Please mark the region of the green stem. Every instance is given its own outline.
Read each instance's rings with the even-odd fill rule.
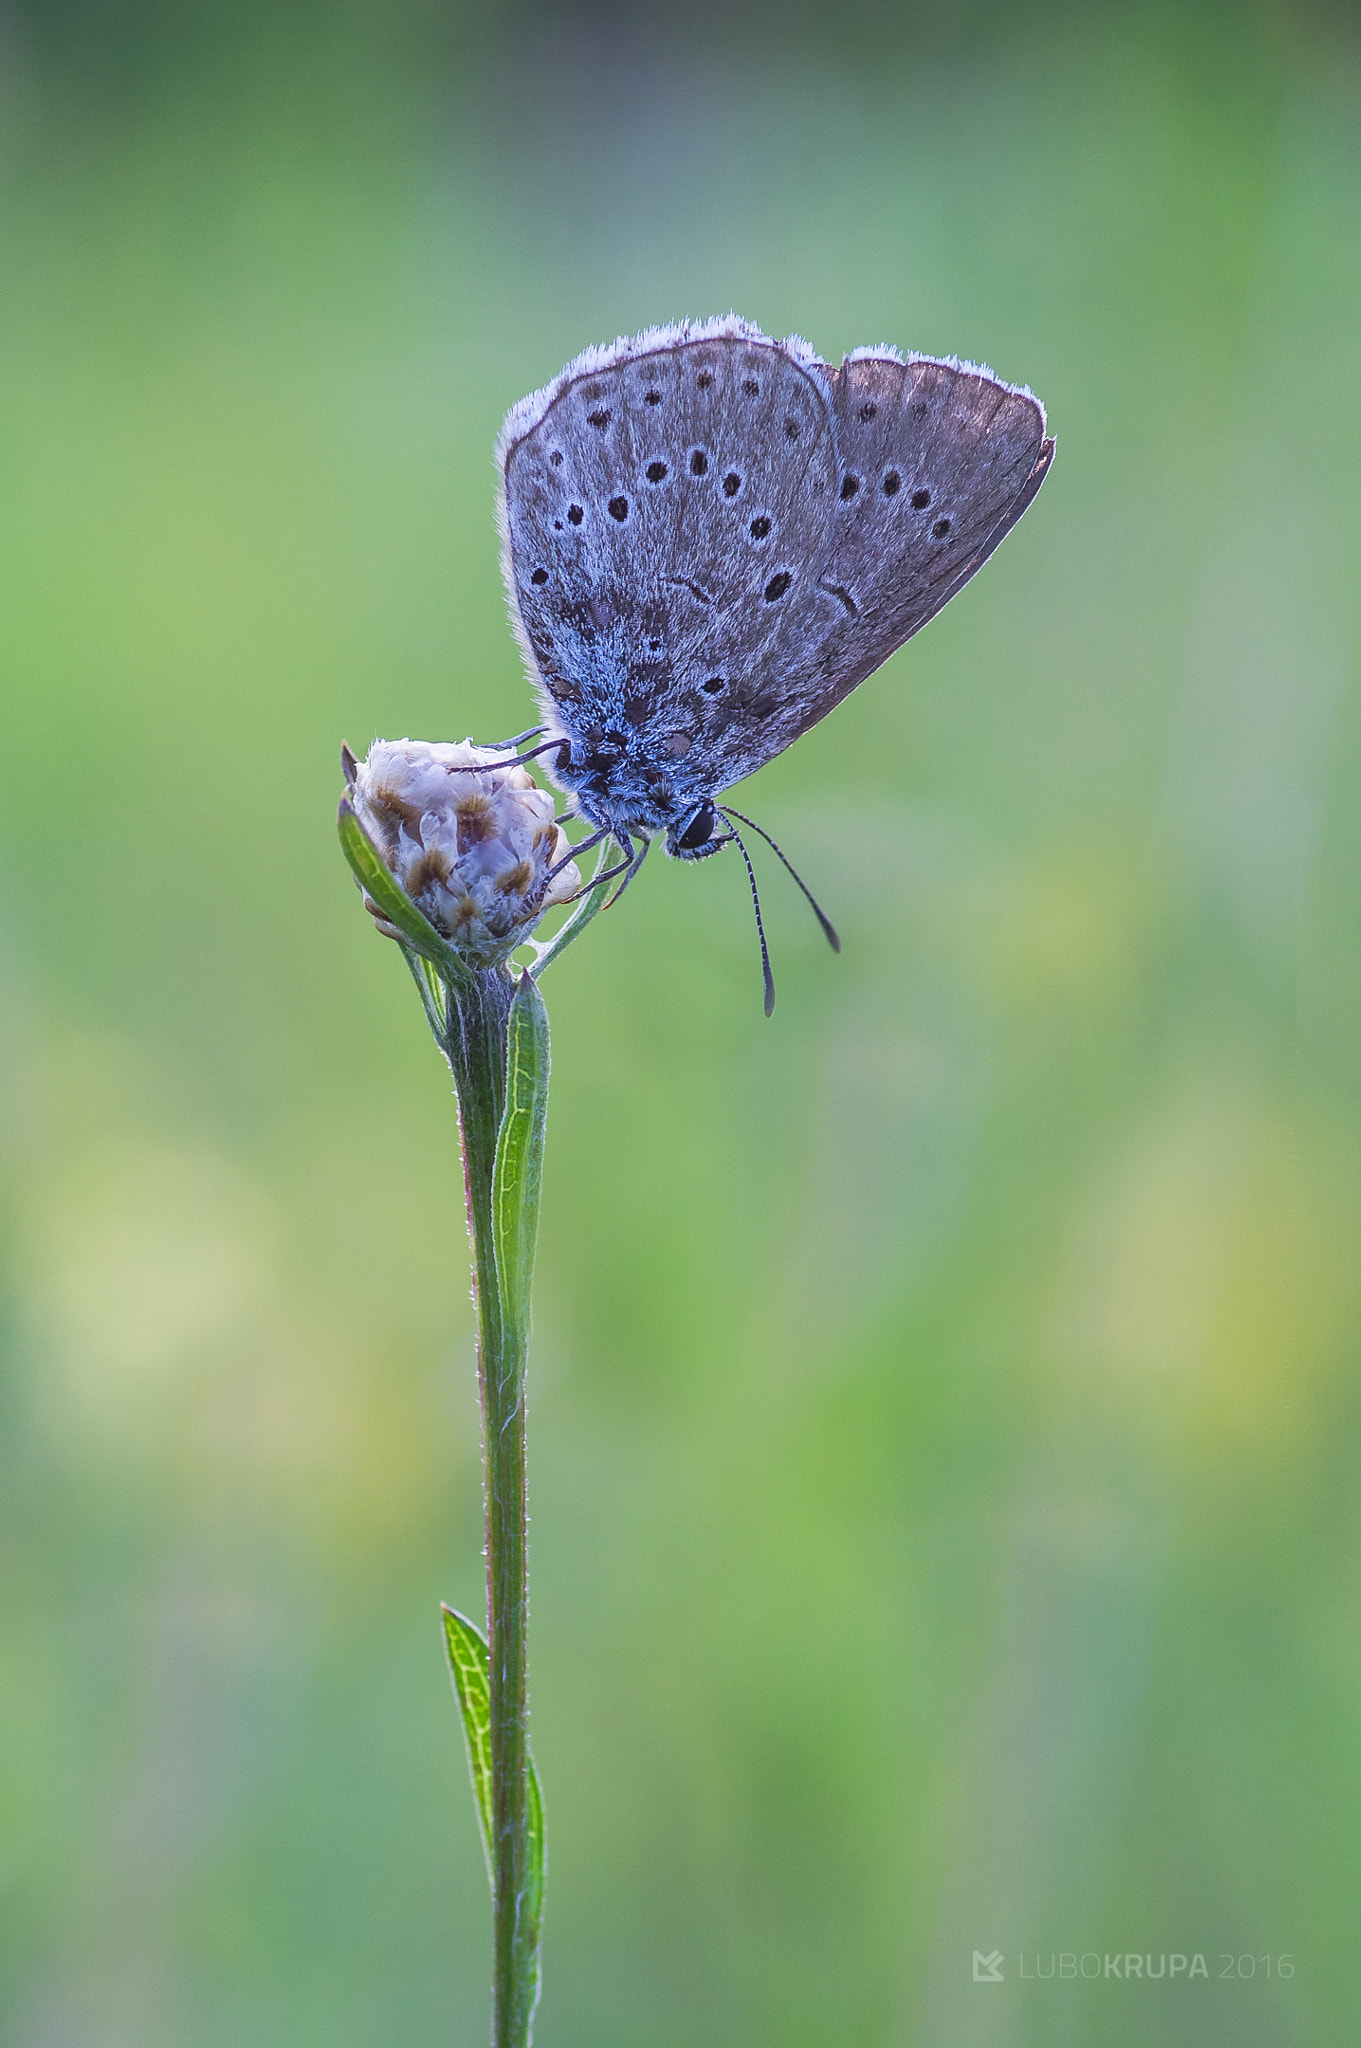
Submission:
[[[524,1378],[528,1333],[526,1320],[507,1302],[495,1255],[493,1176],[505,1100],[508,1014],[514,987],[504,971],[477,973],[473,988],[449,988],[445,1047],[457,1084],[478,1322],[478,1360],[484,1436],[488,1637],[490,1648],[491,1843],[494,1939],[492,2048],[528,2048],[537,1988],[537,1916],[523,1910],[531,1886],[527,1676],[526,1452]]]
[[[444,1608],[446,1642],[486,1844],[494,1900],[493,2048],[528,2048],[539,1984],[538,1953],[545,1871],[543,1803],[528,1744],[525,1376],[549,1075],[548,1015],[530,972],[515,983],[507,969],[473,970],[407,896],[345,799],[337,818],[342,848],[368,903],[399,938],[429,1022],[454,1072],[460,1116],[468,1225],[472,1246],[483,1430],[488,1583],[486,1643],[472,1622]],[[535,949],[538,973],[596,913],[598,897],[587,899],[551,945]]]

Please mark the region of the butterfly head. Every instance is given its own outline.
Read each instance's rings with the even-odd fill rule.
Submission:
[[[702,859],[716,852],[733,836],[720,828],[718,808],[712,798],[705,797],[669,824],[666,835],[666,852],[672,857],[684,860]]]

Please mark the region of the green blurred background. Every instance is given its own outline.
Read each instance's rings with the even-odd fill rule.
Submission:
[[[435,1603],[480,1601],[479,1449],[454,1111],[406,973],[365,921],[333,839],[341,738],[501,736],[532,715],[498,582],[490,452],[503,409],[591,341],[730,306],[829,355],[877,340],[983,359],[1046,399],[1060,454],[1042,499],[975,586],[744,797],[806,871],[844,933],[840,960],[766,861],[780,1008],[767,1024],[741,866],[655,866],[550,976],[556,1065],[533,1369],[534,1726],[552,1842],[542,2048],[1331,2048],[1361,2036],[1361,1561],[1358,544],[1361,539],[1361,37],[1338,9],[747,7],[226,6],[28,2],[0,18],[3,1273],[0,1459],[0,2037],[17,2048],[421,2048],[486,2040],[489,1912]],[[1034,1981],[1054,1954],[1205,1953],[1205,1981]],[[972,1950],[1004,1951],[1004,1983],[974,1985]]]

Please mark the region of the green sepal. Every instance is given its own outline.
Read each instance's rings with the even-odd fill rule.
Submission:
[[[528,969],[523,972],[507,1017],[507,1056],[504,1110],[498,1134],[492,1180],[493,1246],[500,1286],[502,1319],[513,1353],[523,1358],[529,1332],[531,1293],[539,1217],[550,1068],[549,1024],[545,1003]]]
[[[403,942],[399,942],[403,956],[411,972],[429,1024],[436,1041],[443,1047],[448,1033],[447,987],[439,972],[430,961]]]
[[[347,799],[342,799],[338,813],[338,826],[342,849],[358,881],[386,919],[402,934],[402,941],[436,966],[446,981],[455,988],[469,989],[472,985],[471,970],[407,895],[380,856]]]
[[[455,1693],[461,1711],[470,1773],[480,1822],[489,1881],[495,1890],[491,1845],[493,1828],[490,1723],[490,1654],[485,1636],[468,1618],[442,1605],[446,1647]],[[546,1866],[546,1845],[542,1792],[532,1757],[528,1761],[528,1840],[529,1862],[525,1911],[536,1949],[542,1912]]]

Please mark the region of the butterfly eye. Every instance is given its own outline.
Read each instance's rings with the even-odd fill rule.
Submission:
[[[707,843],[713,836],[715,821],[715,810],[712,802],[706,801],[695,812],[677,838],[676,844],[679,848],[689,851]]]

